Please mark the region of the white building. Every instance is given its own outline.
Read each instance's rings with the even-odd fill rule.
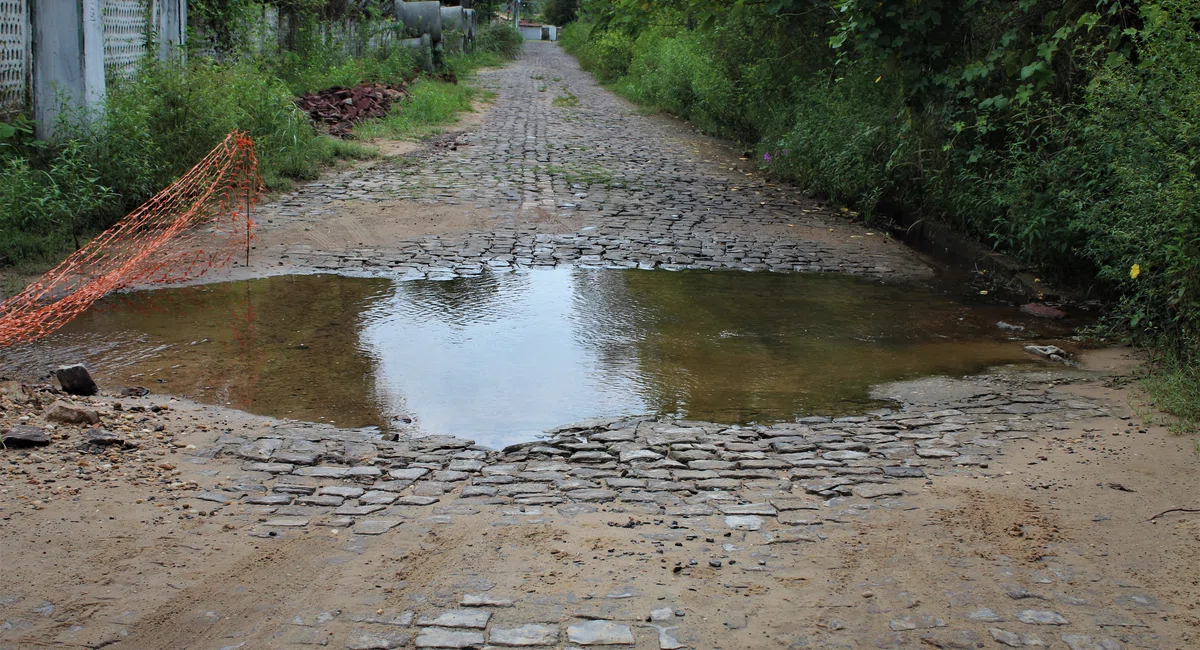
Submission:
[[[526,40],[538,40],[557,41],[557,27],[552,25],[545,25],[522,20],[520,26],[520,31]]]

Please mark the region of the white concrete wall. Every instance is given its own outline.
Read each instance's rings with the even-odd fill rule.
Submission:
[[[544,25],[542,26],[521,26],[520,31],[526,40],[542,40],[543,33],[543,29],[549,30],[549,40],[557,40],[557,27],[550,25]]]

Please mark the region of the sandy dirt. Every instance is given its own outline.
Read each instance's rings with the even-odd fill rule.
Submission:
[[[929,478],[920,490],[906,495],[900,508],[871,510],[870,517],[815,526],[823,540],[763,546],[741,531],[616,503],[574,508],[452,505],[413,517],[385,536],[368,537],[334,525],[265,532],[250,507],[195,499],[197,487],[237,475],[241,462],[231,458],[197,459],[186,454],[225,434],[264,426],[265,418],[158,396],[74,398],[70,402],[99,411],[102,426],[138,444],[79,451],[90,428],[59,424],[50,447],[0,451],[0,533],[6,543],[0,585],[0,648],[93,647],[152,649],[200,648],[353,647],[356,629],[387,628],[412,641],[410,626],[353,621],[427,615],[456,605],[465,594],[481,593],[516,605],[494,608],[493,624],[545,624],[591,618],[642,621],[650,611],[668,606],[679,643],[695,648],[853,647],[1002,647],[985,635],[959,629],[967,613],[989,608],[1008,621],[1015,606],[1057,611],[1064,601],[1094,610],[1099,635],[1125,639],[1120,647],[1185,648],[1196,644],[1200,515],[1168,509],[1197,506],[1194,488],[1200,475],[1191,441],[1134,416],[1129,390],[1113,386],[1112,371],[1130,366],[1117,350],[1097,356],[1093,366],[1109,369],[1069,390],[1108,405],[1113,414],[1013,442],[991,466]],[[31,402],[9,383],[0,405],[0,429],[21,422],[43,425],[52,387],[27,388]],[[1024,626],[1051,647],[1063,647],[1052,629]],[[658,648],[655,628],[639,628],[637,647]],[[917,632],[888,630],[904,619],[917,622]],[[950,623],[922,630],[923,616]]]

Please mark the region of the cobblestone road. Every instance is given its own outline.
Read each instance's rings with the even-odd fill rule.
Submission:
[[[929,268],[907,248],[788,188],[769,183],[752,166],[721,145],[668,118],[643,116],[626,102],[598,85],[557,44],[529,43],[519,59],[505,68],[483,72],[476,83],[496,95],[478,127],[444,136],[414,156],[340,174],[325,181],[309,184],[263,208],[260,218],[268,244],[260,247],[260,265],[315,270],[356,270],[405,276],[472,275],[488,268],[551,266],[566,263],[632,268],[723,268],[782,271],[829,271],[911,277],[929,274]],[[452,205],[482,215],[473,228],[439,232],[437,222],[422,237],[384,236],[387,222],[400,213],[429,212]],[[304,229],[345,218],[352,224],[331,236],[304,236]],[[356,219],[355,212],[373,215]]]

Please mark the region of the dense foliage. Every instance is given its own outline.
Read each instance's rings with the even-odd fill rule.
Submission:
[[[193,36],[186,64],[145,60],[134,79],[109,79],[106,104],[98,114],[65,113],[54,142],[36,141],[32,122],[23,117],[0,127],[0,266],[51,264],[88,237],[115,222],[195,164],[231,130],[244,129],[255,139],[265,184],[272,189],[286,189],[294,179],[314,179],[322,166],[337,158],[356,158],[374,155],[370,148],[320,135],[292,101],[296,95],[333,86],[350,86],[363,82],[396,82],[413,79],[419,73],[412,53],[404,48],[374,49],[359,57],[322,24],[333,3],[288,3],[299,18],[295,49],[280,48],[273,40],[254,37],[261,25],[262,5],[250,0],[208,0],[189,3]],[[470,107],[470,93],[447,84],[419,82],[410,117],[390,119],[381,131],[392,135],[420,129],[414,121],[445,122],[447,112]],[[483,28],[476,54],[447,57],[443,66],[462,74],[481,64],[495,63],[498,56],[513,56],[514,29]],[[387,27],[387,22],[360,15],[363,35]]]
[[[1110,326],[1159,349],[1177,366],[1196,359],[1200,306],[1200,0],[1113,0],[984,2],[977,0],[744,0],[643,2],[639,0],[585,1],[580,20],[563,31],[562,42],[594,74],[634,100],[675,113],[707,131],[756,144],[762,166],[873,216],[902,212],[940,218],[1042,268],[1044,273],[1116,303]]]

